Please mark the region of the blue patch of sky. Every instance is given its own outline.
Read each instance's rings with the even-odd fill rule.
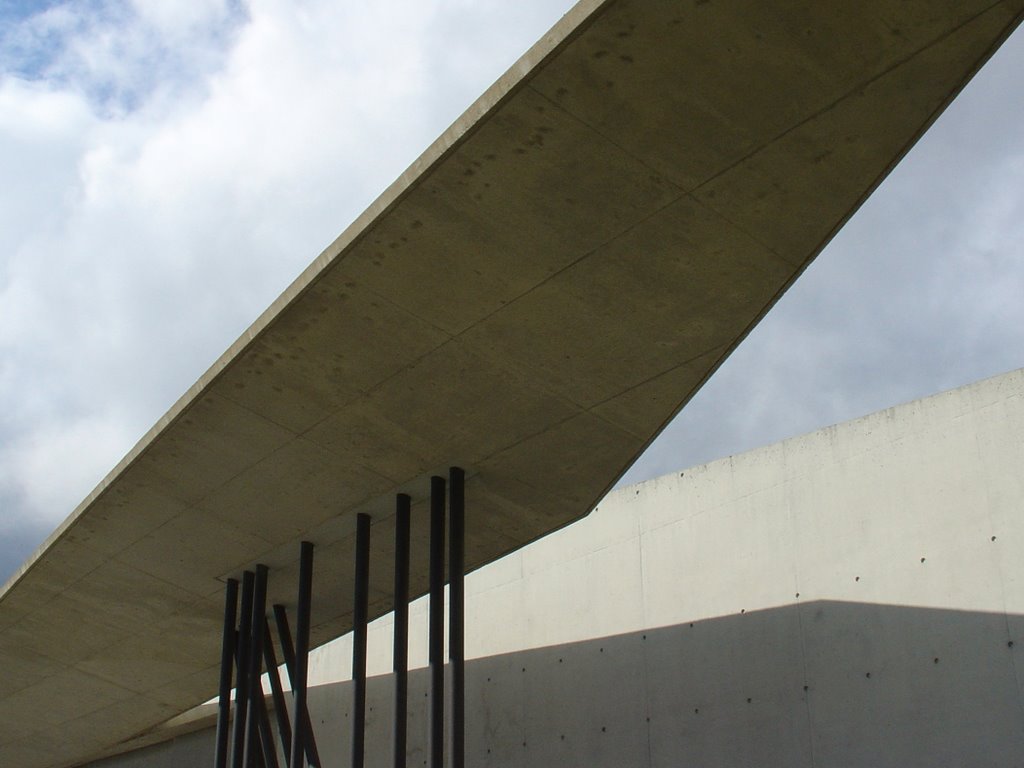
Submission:
[[[75,36],[99,25],[115,21],[111,14],[112,4],[106,0],[81,0],[71,3],[66,0],[45,0],[41,2],[27,2],[21,0],[2,4],[0,12],[0,74],[13,75],[29,80],[43,80],[62,56]]]
[[[242,0],[230,0],[226,14],[218,25],[197,31],[184,47],[181,42],[161,39],[157,31],[141,24],[133,8],[124,0],[45,0],[38,2],[0,0],[0,77],[13,76],[24,80],[49,83],[58,88],[75,90],[85,95],[99,112],[105,114],[122,114],[137,110],[157,88],[187,89],[220,65],[234,35],[248,17]],[[77,44],[102,39],[114,61],[114,66],[97,66],[79,55]]]
[[[59,5],[66,0],[0,0],[0,23],[5,24],[16,23],[34,15],[38,14],[54,6]]]

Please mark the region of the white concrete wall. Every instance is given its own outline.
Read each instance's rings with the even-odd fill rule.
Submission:
[[[703,766],[1024,766],[1024,704],[1020,680],[1024,634],[1024,372],[1019,371],[782,443],[612,492],[588,518],[471,575],[467,580],[468,754],[470,765]],[[324,685],[313,696],[326,765],[345,765],[349,685]],[[386,765],[391,703],[387,677],[372,681],[368,763]],[[317,653],[311,670],[321,684],[347,677],[349,644],[345,637]],[[426,675],[415,675],[410,739],[415,766],[424,760]],[[375,622],[369,637],[371,674],[390,670],[390,619]],[[414,605],[412,661],[422,665],[426,656],[425,603]],[[143,754],[110,763],[128,766]]]

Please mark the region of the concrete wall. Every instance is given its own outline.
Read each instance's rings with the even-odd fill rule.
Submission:
[[[586,519],[469,576],[467,587],[467,748],[470,765],[501,766],[765,766],[1024,766],[1024,704],[1020,678],[1024,633],[1024,372],[1019,371],[779,444],[615,491]],[[345,684],[349,642],[344,638],[316,654],[312,705],[325,765],[346,764],[349,685]],[[387,677],[377,677],[370,684],[368,765],[387,764],[391,702]],[[426,675],[412,676],[411,765],[425,764]],[[370,633],[370,672],[383,675],[390,667],[390,620],[376,621]],[[413,663],[426,663],[425,604],[413,609]],[[208,733],[184,739],[176,765],[207,765],[211,753],[195,747]],[[102,763],[109,766],[161,765],[145,750]]]

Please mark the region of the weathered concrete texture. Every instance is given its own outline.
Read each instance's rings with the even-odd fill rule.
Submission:
[[[427,476],[456,463],[468,471],[467,500],[476,513],[467,545],[467,564],[475,568],[584,515],[770,306],[1020,19],[1024,0],[679,3],[660,0],[585,0],[503,77],[317,260],[156,426],[7,586],[0,598],[0,663],[14,681],[0,695],[0,762],[32,768],[82,759],[211,696],[218,676],[221,579],[260,560],[272,568],[270,600],[291,602],[300,539],[318,544],[314,643],[326,642],[349,628],[352,515],[365,510],[384,524],[394,492],[405,489],[421,500]],[[382,584],[389,544],[375,536],[375,584]],[[371,595],[372,616],[389,610],[387,587]],[[413,590],[425,589],[424,557],[414,560]]]
[[[795,439],[611,493],[589,517],[471,575],[468,580],[467,757],[472,766],[848,766],[862,768],[951,765],[1017,766],[1024,751],[1024,692],[1019,681],[1024,649],[1024,517],[1024,370]],[[343,766],[348,753],[350,684],[332,683],[314,689],[311,700],[325,764]],[[368,765],[387,766],[392,702],[389,676],[379,676],[369,685]],[[411,677],[410,765],[421,765],[426,743],[426,669]],[[345,675],[349,661],[347,637],[317,651],[315,669],[321,680]],[[382,618],[370,633],[371,670],[383,673],[390,665],[390,622]],[[144,749],[104,764],[110,768],[147,765]],[[414,611],[413,637],[427,637],[422,600]],[[206,766],[208,754],[192,762],[183,751],[181,766]],[[416,646],[413,662],[425,664],[425,648]]]

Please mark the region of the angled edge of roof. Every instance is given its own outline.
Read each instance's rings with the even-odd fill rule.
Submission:
[[[114,467],[14,572],[0,588],[0,606],[6,596],[52,546],[59,542],[70,528],[108,489],[121,474],[210,387],[223,371],[273,324],[283,312],[313,286],[324,272],[342,257],[346,250],[359,241],[375,222],[384,216],[421,182],[425,175],[465,141],[508,99],[525,86],[530,76],[586,29],[599,13],[616,0],[580,0],[489,87],[436,139],[355,219],[298,276],[172,405]]]

